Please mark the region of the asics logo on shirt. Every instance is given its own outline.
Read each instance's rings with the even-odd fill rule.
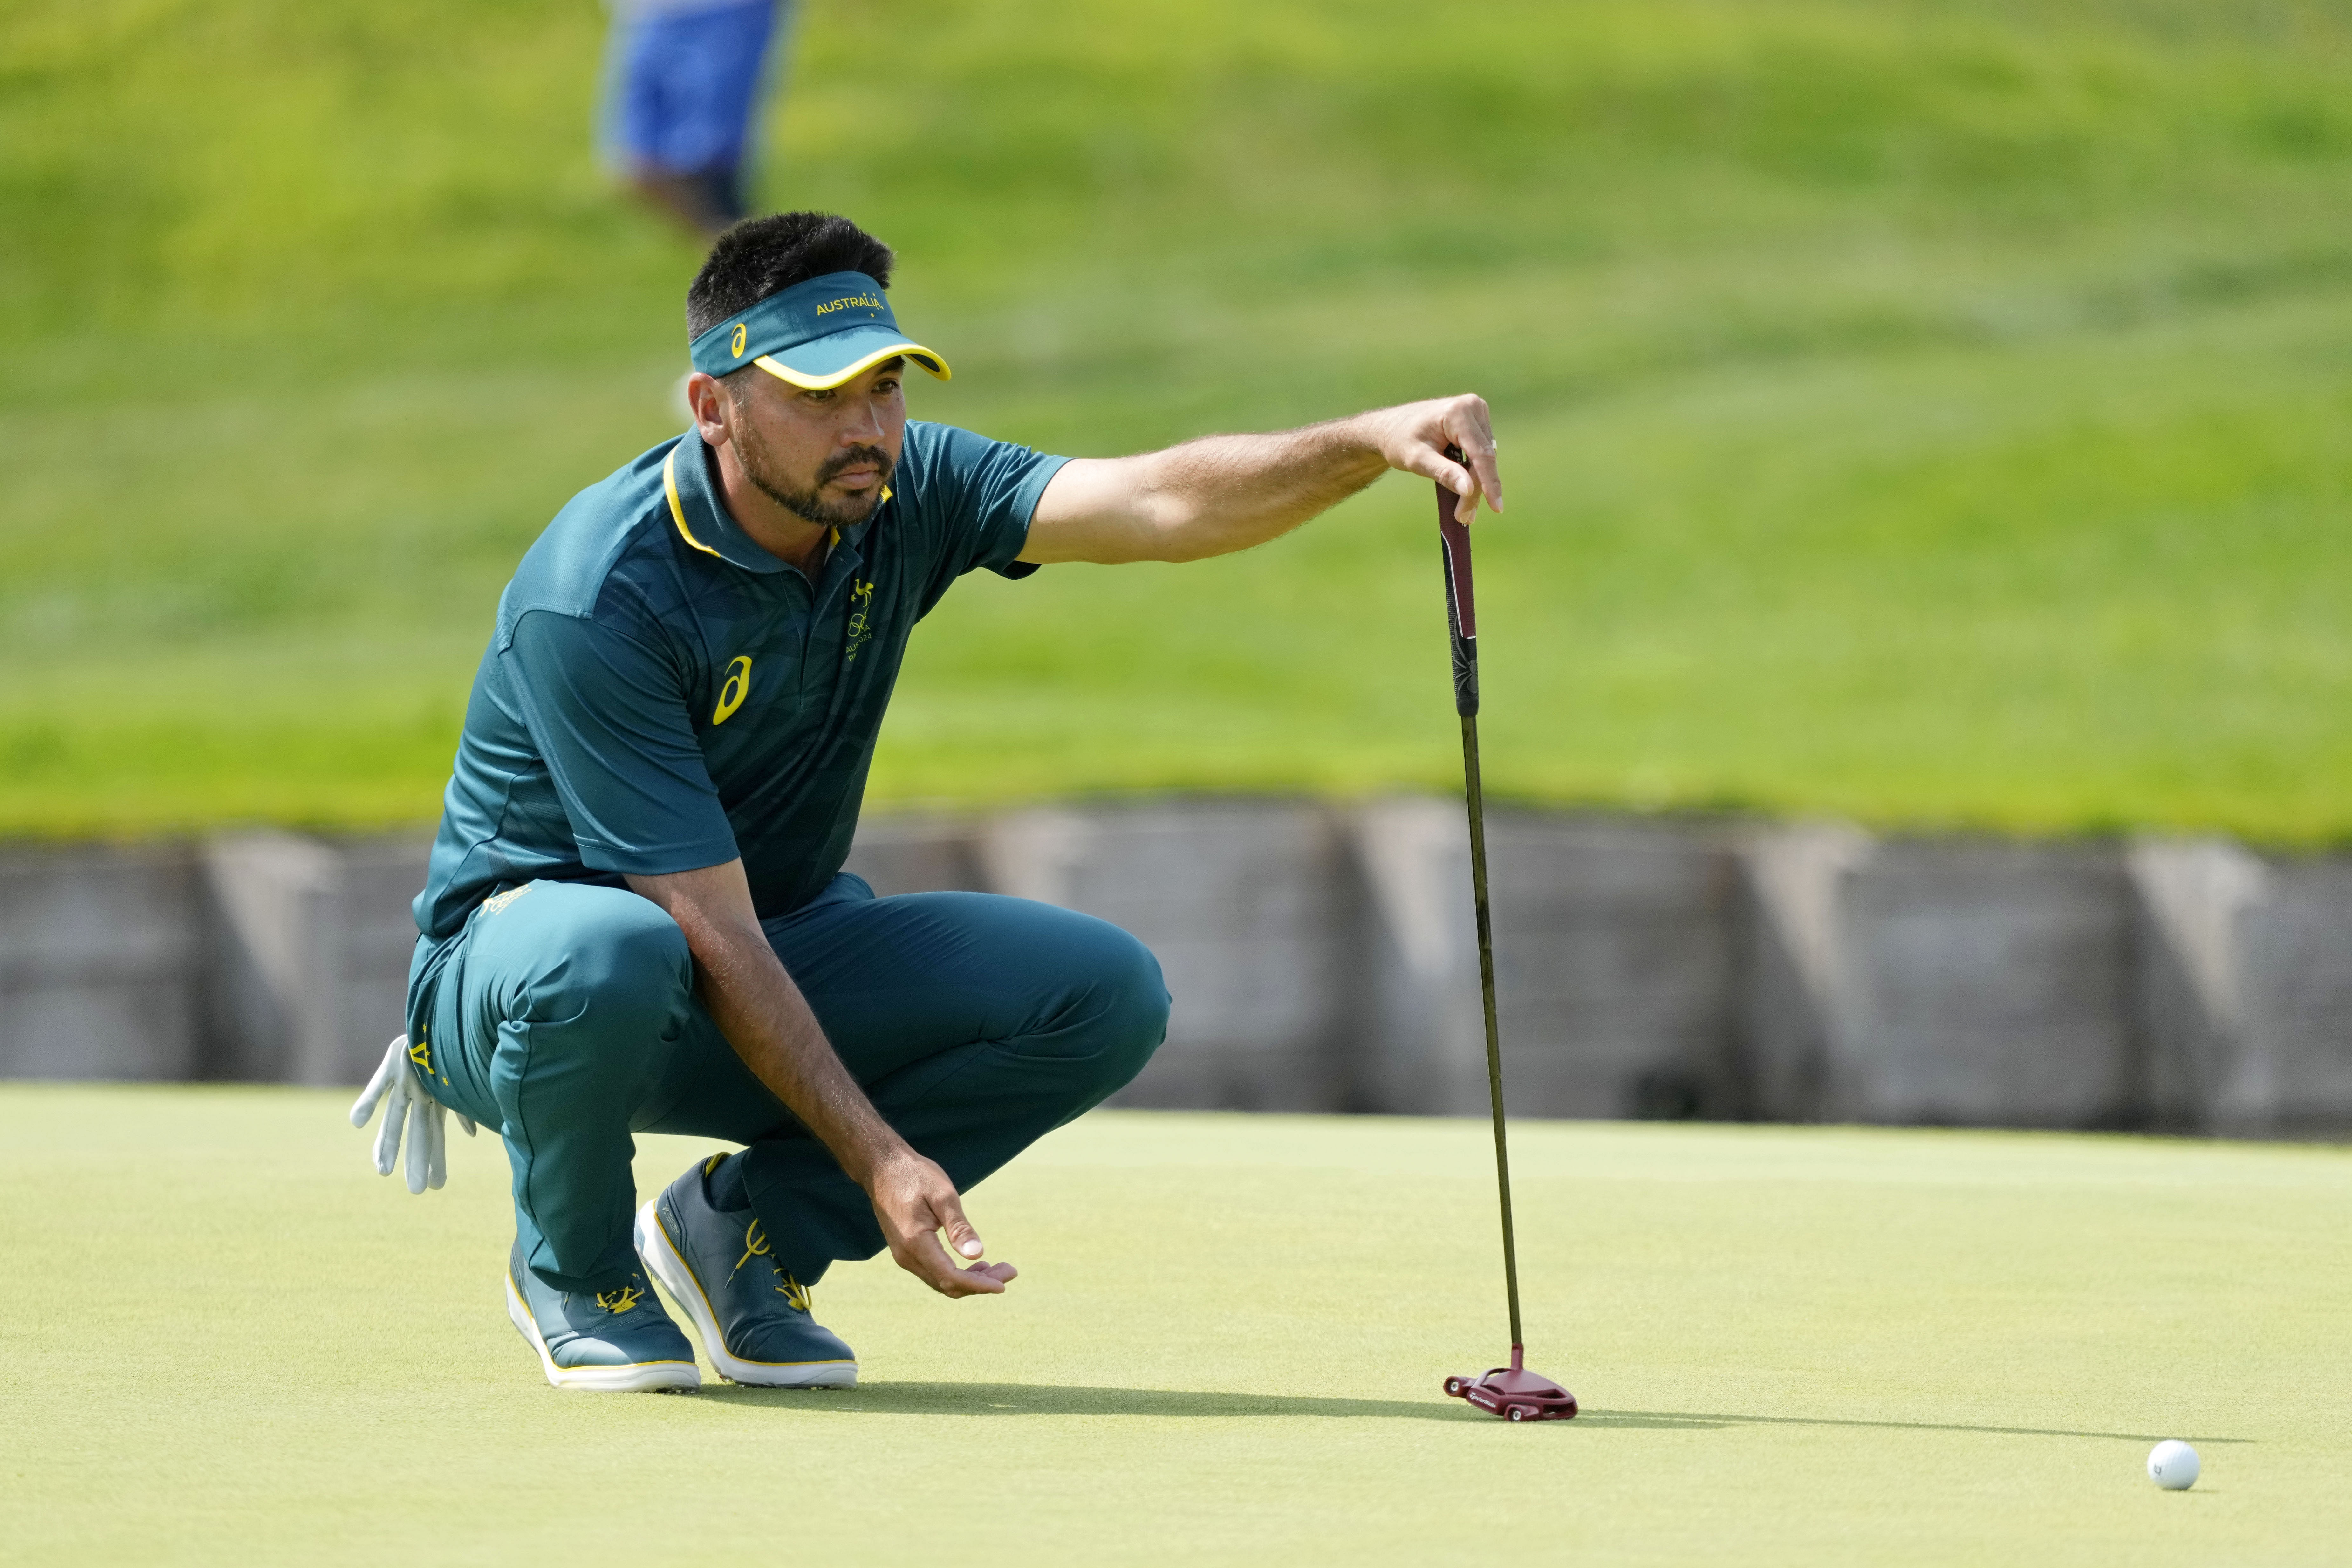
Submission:
[[[712,716],[712,724],[716,726],[722,723],[739,709],[748,694],[749,677],[752,663],[750,656],[740,656],[730,661]]]

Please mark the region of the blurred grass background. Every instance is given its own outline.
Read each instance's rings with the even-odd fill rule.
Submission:
[[[2146,823],[2315,843],[2352,834],[2352,6],[2252,0],[1501,0],[1474,7],[1369,0],[810,0],[762,175],[767,204],[845,210],[900,247],[900,314],[958,365],[951,386],[915,388],[916,413],[1067,452],[1101,453],[1474,387],[1496,405],[1511,510],[1479,534],[1490,787],[1525,799],[1848,813],[1874,823],[2078,830]],[[350,826],[431,819],[499,587],[562,500],[671,431],[691,248],[608,192],[589,148],[604,14],[585,0],[15,0],[0,34],[0,833],[131,832],[245,819]],[[1394,478],[1295,539],[1223,563],[968,581],[918,637],[875,771],[876,798],[982,801],[1125,788],[1452,788],[1458,778],[1425,485]]]

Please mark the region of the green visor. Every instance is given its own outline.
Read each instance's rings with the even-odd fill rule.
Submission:
[[[751,363],[794,386],[814,390],[837,386],[885,359],[902,355],[943,381],[952,374],[943,358],[901,334],[882,289],[870,276],[857,272],[837,272],[804,281],[767,298],[696,337],[689,351],[695,370],[720,377]]]

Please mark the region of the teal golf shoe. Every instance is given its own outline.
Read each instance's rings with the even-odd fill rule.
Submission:
[[[516,1328],[537,1352],[549,1382],[558,1388],[613,1392],[694,1390],[701,1377],[689,1342],[667,1315],[643,1273],[636,1273],[622,1289],[593,1294],[558,1291],[542,1281],[525,1266],[519,1239],[511,1255],[505,1282],[509,1313]]]
[[[761,1222],[751,1210],[722,1211],[712,1204],[706,1181],[719,1156],[691,1168],[638,1213],[635,1236],[642,1261],[691,1318],[719,1375],[743,1384],[791,1387],[854,1386],[857,1366],[851,1348],[813,1319],[808,1291],[774,1262]]]

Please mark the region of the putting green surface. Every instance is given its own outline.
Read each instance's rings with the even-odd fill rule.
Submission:
[[[1025,1273],[1004,1299],[946,1303],[882,1262],[838,1268],[815,1294],[821,1315],[858,1347],[866,1383],[854,1393],[760,1393],[711,1383],[693,1397],[557,1394],[504,1320],[497,1279],[510,1234],[496,1145],[459,1141],[447,1189],[418,1199],[374,1175],[338,1095],[298,1090],[13,1088],[0,1093],[0,1173],[17,1284],[0,1324],[0,1555],[17,1562],[670,1563],[752,1556],[834,1563],[1392,1562],[2249,1563],[2337,1563],[2352,1532],[2343,1309],[2352,1276],[2352,1154],[2344,1150],[1917,1131],[1535,1122],[1515,1130],[1530,1357],[1585,1401],[1577,1422],[1512,1428],[1440,1395],[1442,1374],[1486,1367],[1504,1344],[1486,1129],[1475,1122],[1099,1113],[1055,1136],[973,1195],[976,1222]],[[2206,1476],[2189,1494],[2159,1493],[2141,1473],[2147,1448],[2177,1435],[2200,1447]],[[701,1145],[646,1139],[640,1185],[670,1178]]]

